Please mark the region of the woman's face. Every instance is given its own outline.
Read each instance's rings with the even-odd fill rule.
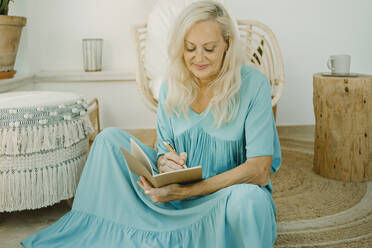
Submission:
[[[203,22],[198,22],[193,25],[185,36],[184,45],[184,58],[186,66],[194,76],[198,78],[200,84],[207,84],[217,77],[222,66],[224,54],[228,47],[227,43],[224,40],[219,25],[214,21],[201,21]]]

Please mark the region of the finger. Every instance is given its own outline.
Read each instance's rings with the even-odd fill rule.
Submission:
[[[168,160],[166,164],[164,165],[166,166],[173,170],[177,170],[182,169],[182,165],[175,163],[172,161]]]
[[[159,172],[162,173],[168,172],[168,167],[166,166],[162,166],[159,168]]]
[[[166,165],[164,166],[162,166],[160,170],[161,173],[174,171],[179,169],[180,168],[177,169],[171,168]]]
[[[142,181],[137,181],[137,184],[143,189],[145,194],[149,194],[151,192],[148,190],[146,190],[144,185]]]
[[[140,177],[142,182],[144,186],[144,189],[147,190],[151,190],[153,188],[151,184],[149,183],[145,177],[142,176]]]
[[[185,162],[181,165],[185,164],[185,163],[187,159],[187,153],[185,152],[183,152],[180,154],[180,158]]]
[[[166,165],[165,165],[160,168],[160,172],[163,173],[168,172],[175,171],[175,169],[170,168]]]
[[[165,158],[168,160],[170,160],[178,164],[182,165],[184,162],[184,160],[178,155],[174,153],[170,152],[165,154]]]
[[[159,169],[161,170],[162,167],[168,167],[174,170],[176,170],[182,168],[182,166],[176,163],[172,160],[168,160],[164,155],[164,159],[161,160],[159,164]]]
[[[167,160],[165,161],[169,161],[169,160],[174,162],[176,163],[180,162],[180,158],[181,159],[179,155],[172,152],[167,152],[169,153],[166,153],[164,157]]]
[[[137,180],[137,184],[144,190],[145,190],[144,187],[143,183],[141,183],[143,182],[139,180],[138,182]]]

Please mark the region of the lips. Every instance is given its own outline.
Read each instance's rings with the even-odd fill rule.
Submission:
[[[206,65],[201,65],[193,64],[194,67],[198,70],[202,70],[206,69],[209,65],[208,64]]]

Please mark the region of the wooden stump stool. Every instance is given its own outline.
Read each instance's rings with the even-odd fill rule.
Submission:
[[[345,181],[363,181],[372,180],[372,76],[368,75],[359,75],[356,77],[337,77],[323,76],[319,73],[314,75],[313,80],[313,97],[314,111],[316,123],[314,151],[314,171],[318,174],[325,177]]]

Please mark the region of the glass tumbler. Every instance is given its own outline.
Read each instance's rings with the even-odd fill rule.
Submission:
[[[83,58],[84,65],[84,69],[86,72],[90,72],[101,71],[102,69],[102,57],[103,39],[97,38],[88,38],[82,40]]]

